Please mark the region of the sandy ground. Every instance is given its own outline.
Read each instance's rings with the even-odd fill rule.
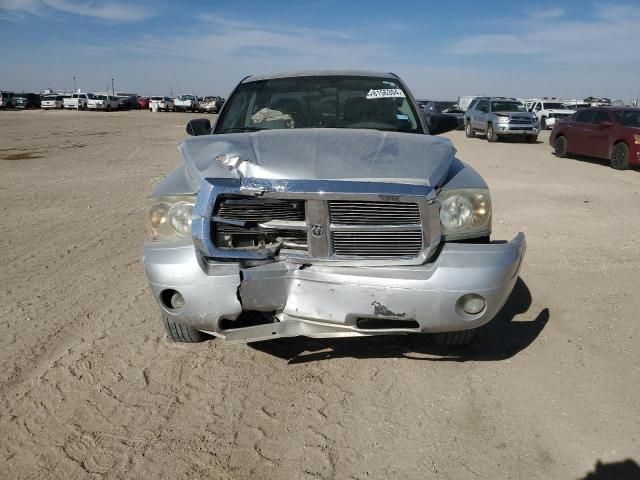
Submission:
[[[511,239],[519,230],[528,234],[528,252],[516,290],[498,318],[482,331],[478,343],[465,350],[440,350],[417,336],[326,341],[300,339],[250,345],[228,345],[219,340],[185,346],[167,342],[141,266],[144,200],[155,183],[179,163],[175,146],[184,136],[185,113],[9,112],[0,112],[0,329],[0,478],[59,479],[107,478],[338,479],[583,479],[598,466],[600,475],[624,460],[627,474],[640,462],[639,301],[640,171],[617,172],[600,162],[554,158],[544,133],[537,145],[466,139],[461,131],[450,133],[462,158],[479,170],[492,187],[495,238]]]

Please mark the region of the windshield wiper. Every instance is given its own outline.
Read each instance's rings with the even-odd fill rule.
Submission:
[[[246,127],[235,127],[227,128],[219,132],[220,133],[245,132],[258,131],[267,130],[264,128],[260,128],[248,126],[244,126]]]

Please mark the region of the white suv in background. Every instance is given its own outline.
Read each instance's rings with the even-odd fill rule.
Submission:
[[[89,100],[95,98],[93,94],[89,93],[74,93],[68,98],[64,98],[63,103],[65,109],[74,109],[83,110],[87,109],[88,103]]]
[[[94,110],[102,110],[106,111],[117,110],[119,107],[119,102],[117,98],[109,95],[95,95],[93,99],[89,99],[88,104],[88,108]]]
[[[575,110],[570,109],[560,102],[552,99],[551,100],[544,99],[540,100],[531,100],[527,102],[528,108],[531,113],[535,114],[539,121],[540,129],[552,129],[557,119],[559,119],[574,114]]]
[[[162,96],[152,96],[149,100],[149,110],[153,110],[154,105],[156,105],[159,111],[163,110],[167,112],[175,110],[175,106],[173,101],[170,97]]]
[[[64,100],[65,96],[61,95],[51,94],[47,94],[42,97],[41,102],[41,109],[59,109],[63,108],[64,104]]]

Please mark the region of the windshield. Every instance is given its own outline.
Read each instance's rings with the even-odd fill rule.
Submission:
[[[560,103],[544,103],[545,110],[546,109],[558,109],[563,110],[568,108],[564,105]]]
[[[437,110],[441,111],[456,110],[457,110],[455,102],[435,102]]]
[[[230,98],[216,129],[216,133],[273,129],[312,128],[351,128],[374,129],[389,131],[421,132],[414,109],[398,81],[389,78],[354,76],[310,76],[253,81],[241,84]]]
[[[194,100],[195,97],[191,95],[182,95],[181,98],[181,100]]]
[[[614,113],[622,126],[640,128],[640,109],[638,110],[634,110],[618,111]]]
[[[527,111],[523,104],[515,101],[491,101],[491,112],[525,112]]]
[[[41,100],[46,101],[54,101],[60,99],[61,99],[61,97],[55,96],[46,96]]]
[[[163,97],[155,96],[150,98],[151,101],[162,101],[164,98]]]
[[[104,100],[108,98],[104,95],[97,95],[96,94],[95,99],[100,100]]]

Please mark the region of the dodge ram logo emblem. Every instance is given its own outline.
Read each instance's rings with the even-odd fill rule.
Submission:
[[[311,233],[314,238],[318,238],[322,236],[323,232],[323,226],[319,224],[315,224],[311,226]]]

